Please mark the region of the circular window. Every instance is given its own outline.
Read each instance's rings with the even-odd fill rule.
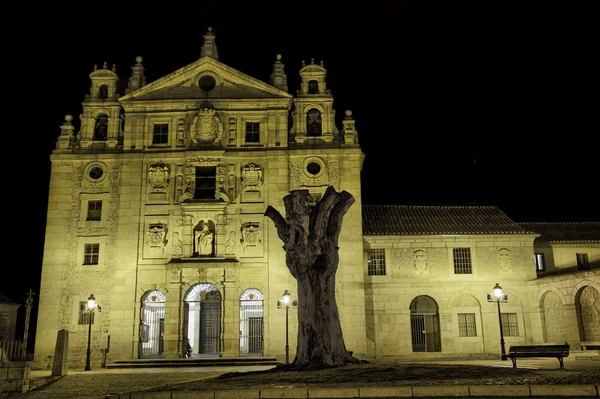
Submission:
[[[320,164],[316,162],[309,162],[306,168],[308,173],[313,175],[317,175],[320,172],[321,168]]]
[[[216,83],[214,77],[209,75],[205,75],[200,78],[198,84],[202,91],[209,91],[213,89],[215,87]]]
[[[308,177],[314,179],[321,177],[325,172],[325,163],[321,158],[317,157],[310,157],[305,159],[303,163],[304,167],[304,174]]]
[[[106,171],[107,170],[106,165],[100,162],[94,162],[87,165],[84,170],[84,176],[86,180],[92,183],[99,183],[105,180],[106,176],[107,176]]]
[[[99,179],[103,176],[104,172],[103,169],[97,166],[93,166],[89,171],[89,177],[95,180]]]

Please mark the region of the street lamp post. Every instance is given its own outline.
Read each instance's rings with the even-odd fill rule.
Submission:
[[[90,365],[91,349],[91,330],[93,313],[96,307],[100,308],[96,303],[95,298],[92,293],[88,299],[87,307],[89,312],[88,319],[88,339],[87,348],[86,363],[84,371],[90,371],[91,369]]]
[[[285,304],[286,308],[286,315],[285,328],[286,334],[285,355],[285,363],[289,365],[289,307],[291,295],[286,289],[283,295],[283,303]]]
[[[501,360],[507,360],[503,330],[503,328],[501,316],[500,301],[507,301],[507,295],[502,292],[502,288],[497,282],[493,289],[493,295],[488,294],[488,302],[496,301],[497,303],[499,323],[500,333],[501,355]]]
[[[285,305],[286,312],[285,327],[286,334],[285,355],[285,364],[289,364],[289,310],[290,306],[295,307],[298,305],[296,300],[291,301],[291,294],[286,289],[283,295],[283,299],[277,301],[278,309]]]

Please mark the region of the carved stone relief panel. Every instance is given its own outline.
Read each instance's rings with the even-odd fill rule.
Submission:
[[[207,106],[199,110],[192,122],[190,130],[190,139],[197,144],[218,144],[222,138],[223,130],[223,124],[215,110]]]
[[[241,239],[240,241],[243,248],[244,253],[262,254],[262,233],[260,225],[258,222],[244,222],[241,227]]]
[[[226,255],[231,255],[235,254],[236,246],[236,232],[234,228],[234,224],[233,219],[227,218],[226,222],[227,222],[226,228],[227,230],[227,234],[225,244],[225,251]]]
[[[337,189],[341,188],[340,187],[340,170],[339,161],[337,160],[328,160],[328,176],[330,184],[334,186]]]
[[[263,169],[260,165],[254,163],[250,163],[243,166],[241,172],[241,181],[243,188],[241,202],[262,202],[262,187],[264,182]]]
[[[168,201],[167,192],[167,187],[170,181],[170,166],[161,161],[155,164],[149,165],[147,175],[147,183],[149,187],[148,194],[148,203],[165,203]]]
[[[185,120],[184,118],[180,118],[178,119],[177,132],[177,144],[176,142],[177,147],[180,147],[184,146],[185,126]]]
[[[427,254],[426,250],[422,249],[418,249],[413,252],[413,262],[414,270],[415,274],[419,275],[423,274],[428,271],[427,266]]]
[[[512,267],[511,252],[508,248],[502,248],[498,249],[498,259],[499,267],[502,272],[510,272],[512,271]]]
[[[146,230],[144,250],[144,258],[160,258],[164,257],[164,249],[168,242],[167,237],[168,228],[166,223],[156,222],[158,223],[149,223]]]
[[[228,145],[233,146],[237,145],[236,144],[236,118],[234,117],[230,117],[229,120],[229,134]]]

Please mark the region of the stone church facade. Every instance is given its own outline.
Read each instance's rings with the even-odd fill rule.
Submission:
[[[284,212],[283,197],[293,190],[307,190],[315,203],[329,186],[350,192],[357,200],[345,216],[340,239],[340,265],[336,277],[336,294],[346,347],[358,357],[374,359],[399,359],[408,355],[498,353],[498,316],[495,305],[484,298],[498,280],[504,285],[510,301],[502,305],[513,334],[507,342],[511,344],[563,340],[598,341],[593,332],[581,339],[580,332],[599,323],[598,306],[600,247],[599,227],[583,244],[590,268],[541,283],[534,262],[538,232],[514,222],[495,207],[432,208],[419,212],[410,207],[372,207],[362,204],[360,181],[363,157],[351,111],[346,111],[340,130],[336,127],[332,93],[327,88],[325,66],[312,62],[300,68],[301,86],[295,96],[289,94],[282,58],[277,55],[268,84],[220,63],[214,33],[209,28],[198,60],[154,82],[146,83],[142,57],[137,58],[124,93],[119,93],[119,76],[105,64],[90,74],[91,90],[84,100],[77,132],[71,116],[67,115],[51,157],[52,165],[35,353],[36,362],[51,364],[58,330],[69,330],[69,364],[84,365],[90,324],[92,365],[100,365],[105,338],[110,335],[109,361],[132,359],[185,357],[189,339],[193,357],[283,356],[285,344],[285,311],[276,306],[286,289],[294,296],[295,282],[285,265],[285,254],[273,224],[263,215],[268,204]],[[543,326],[561,314],[565,328],[556,331]],[[291,308],[290,349],[294,353],[296,325]],[[85,304],[92,293],[100,307],[90,313]],[[574,304],[585,288],[584,307]]]

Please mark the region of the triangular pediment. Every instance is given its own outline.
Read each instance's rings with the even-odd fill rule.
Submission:
[[[252,77],[226,65],[213,58],[206,56],[176,71],[127,94],[121,97],[120,101],[182,100],[187,99],[246,99],[259,98],[263,99],[292,98],[292,95],[267,83]],[[207,92],[202,90],[199,86],[199,79],[204,76],[210,76],[214,78],[215,85],[213,89]]]

